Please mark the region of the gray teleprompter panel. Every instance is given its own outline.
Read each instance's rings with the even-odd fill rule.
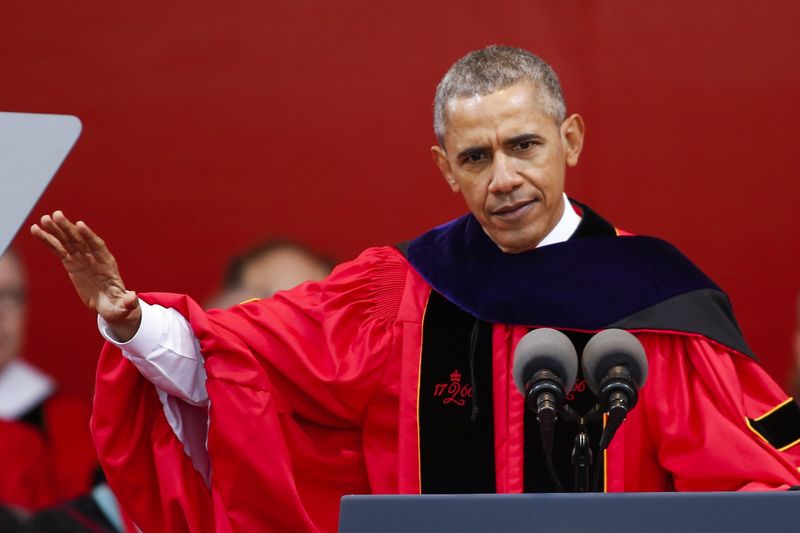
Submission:
[[[446,533],[521,533],[525,532],[562,533],[709,533],[800,531],[800,491],[782,492],[561,494],[469,495],[390,496],[347,496],[342,499],[339,533]]]
[[[7,248],[80,135],[81,131],[81,123],[78,118],[68,115],[39,114],[0,112],[0,255]]]

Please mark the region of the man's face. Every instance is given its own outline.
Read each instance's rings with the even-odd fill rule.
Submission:
[[[542,110],[537,98],[537,90],[533,82],[522,82],[487,95],[452,99],[446,107],[447,126],[444,137],[444,149],[438,146],[431,147],[434,159],[454,192],[462,193],[470,210],[488,235],[504,252],[517,253],[534,248],[558,223],[564,208],[563,196],[566,166],[573,166],[577,163],[583,140],[583,121],[579,115],[572,115],[560,125]]]
[[[19,354],[20,345],[23,337],[25,320],[24,287],[24,281],[21,266],[14,256],[5,255],[0,258],[0,370],[9,361]]]

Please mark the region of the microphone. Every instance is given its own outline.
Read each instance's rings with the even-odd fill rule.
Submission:
[[[515,350],[512,373],[516,386],[526,399],[528,405],[536,414],[539,423],[544,453],[549,459],[553,446],[555,424],[559,411],[565,403],[565,390],[571,390],[577,377],[578,361],[577,354],[573,345],[566,335],[553,329],[541,328],[529,332],[520,341]]]
[[[599,450],[606,449],[617,430],[625,419],[628,412],[634,408],[638,399],[638,391],[646,381],[648,370],[648,364],[644,348],[638,340],[629,332],[619,329],[606,329],[594,335],[585,346],[582,356],[583,374],[591,390],[597,395],[602,411],[608,414],[607,422],[600,441]]]

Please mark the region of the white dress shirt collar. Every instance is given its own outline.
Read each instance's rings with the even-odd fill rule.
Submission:
[[[564,210],[560,220],[556,225],[540,242],[537,246],[537,248],[566,241],[569,239],[576,230],[581,221],[581,217],[577,213],[568,199],[566,193],[563,193]]]

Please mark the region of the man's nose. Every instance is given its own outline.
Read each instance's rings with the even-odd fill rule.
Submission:
[[[504,155],[499,155],[494,158],[492,172],[492,178],[489,187],[489,192],[499,194],[503,194],[511,192],[520,186],[523,181],[522,177],[516,172],[512,161]]]

